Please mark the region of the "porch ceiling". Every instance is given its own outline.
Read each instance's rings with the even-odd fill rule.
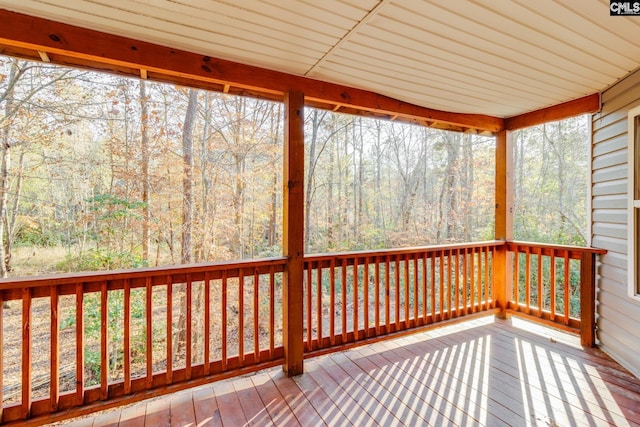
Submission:
[[[579,1],[541,0],[537,1],[449,0],[322,0],[117,0],[0,0],[1,8],[224,59],[367,90],[421,106],[440,110],[508,117],[518,115],[601,91],[640,65],[640,17],[610,17],[608,0],[583,0]]]

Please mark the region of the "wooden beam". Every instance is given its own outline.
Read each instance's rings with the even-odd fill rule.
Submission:
[[[495,202],[496,206],[495,217],[495,240],[502,240],[509,241],[513,239],[513,150],[512,133],[509,131],[501,131],[496,136],[495,192]]]
[[[495,240],[509,241],[513,239],[513,146],[511,132],[503,130],[496,135],[495,192]],[[496,304],[500,311],[496,316],[505,318],[507,315],[508,302],[512,300],[513,266],[513,260],[508,251],[507,244],[496,251],[493,273],[493,283],[495,288]]]
[[[123,37],[0,9],[0,45],[46,52],[56,54],[52,59],[57,63],[93,68],[126,74],[126,70],[146,69],[155,80],[175,82],[178,78],[185,84],[203,88],[204,83],[212,85],[212,90],[222,90],[225,84],[272,98],[276,95],[282,99],[287,91],[304,92],[307,102],[333,107],[338,104],[345,107],[392,116],[397,115],[399,119],[436,122],[446,125],[496,132],[503,128],[504,122],[502,118],[485,115],[454,113],[422,107],[365,90],[242,64]]]
[[[304,96],[302,92],[288,92],[285,97],[284,169],[283,180],[283,255],[287,257],[287,262],[284,273],[283,294],[283,337],[285,360],[283,368],[288,376],[303,374],[303,288],[304,266]]]
[[[581,321],[580,326],[581,345],[585,347],[593,347],[596,342],[596,317],[595,290],[596,286],[595,281],[595,260],[596,254],[592,253],[583,253],[581,259],[580,275],[581,279],[580,288],[580,317]]]
[[[504,128],[508,130],[515,130],[554,121],[565,119],[583,114],[594,113],[600,110],[601,105],[599,92],[594,94],[560,104],[505,119]]]
[[[148,78],[148,74],[146,69],[140,69],[140,78],[144,80],[146,80]]]
[[[42,61],[47,63],[51,62],[51,61],[47,53],[43,51],[38,51],[38,55],[39,55]]]

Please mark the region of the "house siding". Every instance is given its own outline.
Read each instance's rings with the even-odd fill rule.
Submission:
[[[640,105],[640,70],[635,72],[602,93],[602,111],[592,116],[592,245],[609,251],[606,255],[602,256],[598,267],[597,320],[597,336],[600,347],[611,355],[640,378],[640,302],[628,298],[627,253],[627,231],[628,227],[627,206],[628,189],[627,182],[628,173],[627,168],[627,115],[629,110]]]

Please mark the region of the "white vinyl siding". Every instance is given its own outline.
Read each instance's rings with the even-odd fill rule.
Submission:
[[[602,111],[593,115],[592,128],[592,246],[607,249],[608,253],[601,257],[598,267],[597,320],[597,344],[640,378],[640,303],[637,297],[638,291],[635,279],[630,280],[629,259],[630,237],[638,234],[631,231],[633,225],[628,214],[632,180],[628,182],[629,172],[629,112],[637,107],[640,114],[640,69],[602,93]]]
[[[640,117],[640,107],[636,107],[631,110],[628,115],[628,189],[629,193],[628,202],[628,268],[628,276],[629,280],[628,287],[630,297],[640,300],[640,291],[638,277],[638,268],[640,265],[640,239],[638,233],[640,229]]]

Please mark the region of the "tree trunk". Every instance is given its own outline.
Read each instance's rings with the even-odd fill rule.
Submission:
[[[193,204],[194,200],[193,189],[193,130],[195,121],[197,106],[197,91],[193,89],[189,89],[189,99],[184,121],[182,137],[183,159],[183,197],[182,214],[183,220],[181,238],[182,242],[181,263],[186,264],[191,263],[193,258],[192,243],[193,211]],[[184,351],[186,340],[186,285],[184,290],[179,292],[179,302],[178,306],[180,311],[178,320],[176,342],[174,357]]]
[[[5,102],[5,122],[2,131],[2,159],[0,167],[0,276],[5,279],[8,275],[8,270],[6,260],[8,254],[6,253],[5,236],[6,232],[8,195],[10,190],[9,179],[11,164],[11,155],[12,143],[10,133],[10,120],[8,119],[12,111],[14,99],[14,94],[13,90],[18,74],[17,65],[12,63],[9,79],[7,93],[3,95]]]
[[[185,264],[193,262],[192,231],[194,219],[193,210],[194,201],[193,186],[193,168],[194,164],[193,153],[193,130],[195,121],[197,106],[197,91],[193,89],[189,89],[189,99],[184,121],[182,137],[183,159],[183,193],[182,216],[183,221],[182,228],[182,248],[181,263]]]
[[[151,222],[150,209],[150,187],[149,164],[149,136],[148,134],[149,122],[148,99],[146,91],[146,82],[142,79],[139,86],[141,111],[141,156],[142,188],[143,215],[142,234],[142,259],[148,262],[149,258],[150,234],[150,226]]]
[[[305,196],[305,215],[304,224],[305,236],[304,240],[305,244],[305,253],[309,253],[310,249],[309,245],[311,240],[310,235],[311,211],[311,207],[313,199],[314,189],[314,173],[316,161],[316,149],[317,145],[319,128],[324,116],[319,117],[319,111],[315,108],[311,116],[312,135],[309,142],[309,161],[307,166],[307,170]]]

